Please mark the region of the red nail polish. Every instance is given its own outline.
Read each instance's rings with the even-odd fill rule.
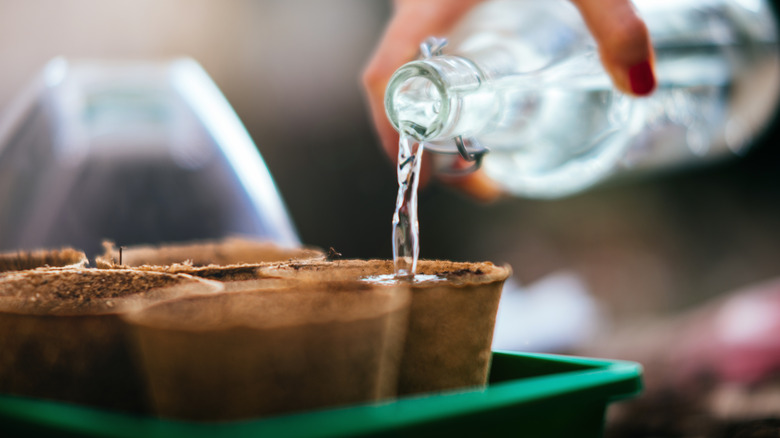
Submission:
[[[654,75],[649,61],[644,61],[629,68],[628,72],[631,89],[634,94],[641,95],[649,94],[655,87],[656,83]]]

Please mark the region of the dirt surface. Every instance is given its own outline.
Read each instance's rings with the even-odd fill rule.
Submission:
[[[172,274],[186,274],[210,280],[223,282],[253,280],[266,278],[267,277],[258,273],[258,266],[255,264],[246,264],[226,266],[215,265],[201,266],[201,267],[184,264],[176,264],[165,266],[142,266],[135,268],[140,271],[162,272]]]
[[[482,275],[485,273],[481,269],[477,268],[473,270],[472,269],[464,268],[465,269],[460,269],[452,271],[444,271],[437,274],[438,275],[446,277],[459,277],[469,275]]]
[[[161,273],[123,270],[75,269],[41,269],[8,273],[0,275],[0,303],[6,301],[8,305],[2,305],[0,310],[16,310],[25,309],[43,311],[59,311],[64,310],[77,311],[95,307],[98,303],[110,307],[114,305],[110,300],[143,293],[149,290],[176,285],[183,279]]]

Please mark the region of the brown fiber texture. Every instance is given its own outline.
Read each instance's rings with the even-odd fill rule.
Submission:
[[[145,367],[156,415],[200,421],[231,420],[383,399],[395,395],[395,384],[406,327],[409,298],[409,289],[356,283],[307,283],[291,282],[295,287],[273,289],[260,292],[231,292],[208,296],[190,297],[159,304],[125,316],[133,327]]]
[[[248,264],[317,258],[325,257],[322,252],[313,248],[293,248],[283,247],[267,241],[255,240],[235,237],[218,240],[208,240],[157,245],[143,245],[123,247],[121,265],[131,267],[146,265],[163,266],[177,264],[187,264],[195,266]],[[99,266],[119,264],[119,248],[109,242],[105,242],[106,252],[97,260]]]
[[[125,270],[105,270],[66,268],[50,268],[0,274],[0,392],[93,405],[105,408],[137,412],[147,412],[147,397],[131,345],[128,341],[127,327],[118,316],[122,313],[158,301],[188,294],[212,293],[221,289],[221,284],[187,276],[156,273],[141,273]]]
[[[418,263],[418,274],[437,276],[435,280],[409,283],[412,293],[407,334],[402,359],[397,392],[403,394],[437,391],[486,384],[490,362],[493,331],[502,285],[512,272],[508,267],[495,266],[491,263],[465,263],[423,260]],[[335,262],[319,261],[292,262],[259,268],[265,275],[311,281],[351,280],[390,275],[394,272],[392,261],[378,260],[344,260]]]
[[[61,249],[46,249],[30,251],[17,251],[0,253],[0,273],[11,271],[16,271],[32,269],[43,267],[61,267],[73,265],[84,267],[87,263],[87,257],[83,252],[70,248],[63,248]]]

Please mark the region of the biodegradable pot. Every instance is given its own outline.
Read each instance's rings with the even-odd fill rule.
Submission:
[[[145,386],[136,365],[126,327],[118,315],[159,301],[192,294],[211,293],[221,290],[221,284],[183,275],[125,270],[105,270],[66,268],[54,268],[5,273],[0,279],[0,392],[93,405],[111,409],[139,412],[147,412]]]
[[[33,269],[43,267],[63,267],[67,266],[80,267],[86,266],[88,262],[86,255],[82,252],[71,248],[64,248],[60,249],[45,249],[30,251],[17,251],[0,253],[0,273],[12,271],[17,271]]]
[[[409,290],[405,288],[380,286],[359,283],[293,282],[297,286],[261,292],[236,292],[185,298],[158,304],[124,316],[134,330],[147,375],[155,412],[161,416],[200,421],[231,420],[309,409],[383,399],[394,395],[400,357],[407,321]]]
[[[436,391],[456,388],[482,385],[486,383],[490,363],[493,332],[502,286],[511,273],[510,268],[496,266],[491,263],[464,263],[422,260],[418,264],[418,275],[414,281],[408,282],[412,290],[408,329],[399,377],[398,394],[405,394]],[[332,262],[316,261],[286,263],[258,268],[267,277],[294,278],[301,281],[320,280],[346,280],[363,279],[371,282],[399,283],[393,276],[394,269],[392,261],[376,260],[345,260]]]
[[[195,266],[246,264],[324,258],[323,253],[317,249],[302,247],[291,248],[283,247],[271,242],[232,237],[219,240],[208,240],[192,242],[167,244],[155,246],[151,245],[143,245],[122,247],[121,262],[119,249],[109,242],[104,243],[106,250],[102,257],[97,260],[99,267],[122,265],[130,267],[145,265],[151,265],[162,266],[176,264],[187,264]]]

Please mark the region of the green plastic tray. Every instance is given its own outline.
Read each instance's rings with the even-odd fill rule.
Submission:
[[[605,409],[609,402],[637,395],[641,390],[641,366],[635,363],[541,354],[493,352],[489,385],[485,389],[446,392],[405,398],[389,402],[315,411],[246,421],[207,423],[175,421],[110,412],[82,406],[11,396],[0,396],[0,436],[53,436],[202,438],[209,437],[348,437],[413,436],[493,436],[509,433],[526,437],[598,437],[603,435]]]

